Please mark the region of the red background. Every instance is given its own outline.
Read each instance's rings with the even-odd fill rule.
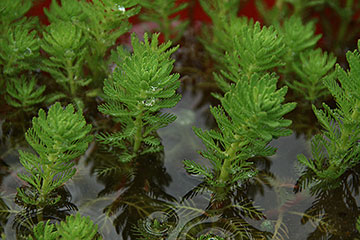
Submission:
[[[190,2],[191,10],[187,9],[184,10],[179,13],[182,19],[188,19],[193,22],[198,21],[206,22],[210,22],[210,19],[205,13],[202,9],[198,1],[186,0],[177,0],[177,4],[178,3]],[[39,0],[35,1],[34,5],[27,14],[27,16],[39,16],[42,23],[48,24],[46,17],[43,12],[44,7],[48,8],[52,0]],[[254,20],[260,20],[257,12],[255,7],[254,0],[250,0],[240,12],[239,14],[254,18]],[[266,0],[270,7],[274,4],[275,0]],[[130,20],[135,23],[137,22],[137,17]]]

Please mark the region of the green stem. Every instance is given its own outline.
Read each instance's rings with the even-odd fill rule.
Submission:
[[[225,154],[228,156],[225,160],[222,166],[219,178],[220,182],[224,182],[223,183],[229,180],[230,176],[231,169],[231,165],[236,156],[237,151],[247,144],[246,142],[234,142],[236,143],[232,143],[230,147],[226,152]]]
[[[134,153],[137,153],[140,147],[142,140],[142,132],[143,124],[142,119],[143,113],[141,112],[140,114],[136,116],[135,122],[135,126],[137,130],[136,131],[134,142],[134,147],[133,149]]]
[[[52,190],[51,186],[54,175],[56,174],[53,169],[54,169],[54,165],[56,164],[57,160],[57,153],[55,153],[50,155],[49,155],[47,160],[51,163],[47,164],[41,164],[43,165],[42,170],[43,168],[43,174],[42,172],[43,178],[43,182],[42,180],[41,188],[39,192],[40,204],[41,207],[44,207],[46,202],[46,197],[47,199],[48,195]]]
[[[74,74],[72,68],[73,67],[72,64],[72,60],[68,59],[66,63],[66,68],[68,76],[69,83],[70,87],[70,92],[72,97],[77,96],[75,95],[76,93],[76,85],[74,79]]]

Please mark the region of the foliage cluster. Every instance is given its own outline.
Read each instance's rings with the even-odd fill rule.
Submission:
[[[73,160],[84,153],[92,139],[92,135],[88,135],[91,129],[91,125],[86,124],[84,117],[80,111],[74,113],[74,107],[70,104],[64,110],[57,101],[49,110],[47,115],[43,109],[39,110],[39,116],[33,118],[33,126],[26,133],[25,137],[27,141],[37,154],[35,154],[23,151],[19,151],[20,155],[20,162],[24,167],[28,174],[19,174],[19,177],[36,189],[36,194],[28,195],[18,187],[18,195],[25,204],[43,207],[49,204],[54,204],[61,199],[57,198],[52,202],[48,204],[48,197],[50,193],[62,185],[72,177],[76,173]]]
[[[97,230],[98,226],[91,221],[89,217],[83,217],[78,213],[75,215],[67,216],[65,221],[61,221],[61,222],[55,225],[51,224],[50,221],[42,222],[39,223],[34,227],[33,234],[28,237],[27,240],[58,240],[56,239],[69,240],[75,239],[84,240],[97,240],[104,239],[98,235]]]
[[[229,14],[232,9],[230,4],[226,11],[219,7],[220,5],[224,8],[227,5],[218,3],[218,7],[214,9],[204,8],[212,19],[214,23],[211,27],[211,31],[205,31],[202,40],[205,48],[216,62],[221,74],[215,74],[215,79],[222,90],[226,92],[228,87],[228,80],[224,80],[223,76],[229,80],[229,74],[236,77],[240,74],[247,74],[248,76],[255,72],[260,73],[271,72],[275,71],[282,75],[285,83],[299,95],[304,97],[308,101],[313,102],[328,94],[322,83],[324,78],[332,77],[332,70],[336,60],[334,56],[314,47],[322,35],[315,35],[315,25],[312,20],[304,24],[301,18],[295,14],[288,18],[285,18],[282,22],[278,21],[269,26],[260,26],[260,22],[254,22],[244,17],[239,17],[235,14]]]
[[[206,132],[194,127],[195,134],[202,139],[207,149],[200,154],[209,159],[213,167],[212,171],[189,160],[184,161],[185,167],[189,173],[203,175],[208,183],[213,186],[222,186],[235,183],[241,180],[247,180],[255,176],[256,172],[251,166],[253,163],[247,159],[257,156],[270,156],[274,154],[274,149],[268,145],[272,139],[291,134],[290,130],[285,128],[291,124],[291,121],[283,119],[283,115],[289,112],[295,108],[295,103],[283,103],[287,88],[276,89],[277,77],[273,74],[260,75],[255,73],[249,78],[245,75],[240,79],[238,84],[230,86],[230,90],[225,93],[224,97],[220,98],[221,106],[211,108],[211,112],[215,119],[220,131],[210,130]]]
[[[120,161],[125,162],[129,161],[139,153],[144,154],[151,152],[159,152],[162,148],[161,144],[156,135],[156,130],[166,126],[176,119],[175,115],[168,113],[162,113],[158,110],[175,106],[181,97],[175,90],[180,86],[179,78],[179,74],[171,74],[174,60],[169,57],[178,47],[170,48],[171,42],[169,41],[158,46],[158,34],[152,35],[151,42],[147,34],[144,35],[144,41],[142,44],[133,33],[132,38],[133,53],[130,55],[126,50],[118,49],[117,53],[118,61],[117,59],[118,66],[115,70],[112,78],[108,78],[104,82],[105,103],[100,105],[98,108],[101,113],[112,116],[114,120],[122,125],[122,131],[111,133],[98,134],[97,138],[100,142],[109,146],[122,149],[122,153],[119,157]]]
[[[331,109],[327,104],[323,103],[323,110],[317,108],[312,106],[318,120],[321,124],[323,128],[322,133],[314,137],[311,142],[312,158],[308,159],[302,154],[298,156],[299,161],[308,167],[308,172],[300,181],[306,184],[317,180],[322,185],[332,187],[337,186],[340,178],[345,172],[356,166],[359,162],[360,147],[359,143],[360,137],[360,117],[359,113],[360,107],[360,80],[359,76],[360,70],[360,60],[359,49],[346,54],[350,69],[346,71],[337,65],[335,73],[337,80],[333,79],[327,79],[324,83],[337,103],[337,108]]]
[[[33,2],[29,0],[2,0],[0,4],[0,93],[9,106],[20,109],[30,116],[40,103],[49,108],[47,113],[41,108],[37,116],[32,119],[32,127],[25,132],[25,139],[35,152],[19,151],[20,161],[26,172],[17,175],[33,189],[18,188],[17,197],[28,210],[38,210],[38,223],[29,239],[100,239],[96,228],[90,220],[79,215],[71,216],[56,226],[46,222],[42,212],[48,205],[54,205],[61,200],[56,191],[75,175],[75,159],[85,153],[94,136],[111,153],[117,156],[116,168],[136,168],[141,155],[163,152],[163,147],[156,131],[174,122],[177,116],[161,111],[166,108],[172,108],[180,101],[181,95],[177,92],[180,86],[180,73],[174,73],[174,60],[171,56],[180,46],[173,47],[171,40],[178,42],[189,23],[174,16],[189,4],[176,5],[176,1],[154,0],[139,1],[123,0],[68,0],[54,1],[45,13],[51,23],[47,26],[40,26],[37,19],[24,17]],[[215,212],[227,202],[225,198],[218,201],[213,196],[236,196],[237,187],[246,185],[258,176],[255,157],[274,156],[276,149],[270,145],[272,140],[292,133],[290,128],[292,121],[285,118],[297,105],[285,97],[290,87],[293,99],[301,99],[312,105],[313,112],[324,129],[311,140],[312,157],[298,156],[298,161],[306,167],[299,180],[300,190],[311,184],[311,191],[323,188],[327,190],[340,186],[340,180],[359,165],[360,143],[360,40],[356,51],[346,53],[349,70],[345,70],[338,64],[334,67],[337,60],[334,54],[316,47],[322,35],[315,33],[315,22],[305,17],[307,9],[329,6],[337,12],[342,19],[336,44],[345,39],[354,13],[352,0],[344,6],[337,1],[317,0],[302,1],[292,0],[278,0],[272,9],[268,9],[261,0],[255,1],[266,25],[237,15],[243,1],[200,0],[200,4],[212,20],[212,25],[204,27],[200,41],[215,64],[214,79],[222,93],[212,93],[220,105],[209,107],[217,128],[206,130],[193,126],[193,131],[204,143],[205,149],[199,152],[201,156],[209,160],[211,167],[187,159],[183,162],[187,173],[203,176],[204,181],[197,188],[205,187],[213,193],[209,209]],[[135,34],[131,35],[132,51],[121,46],[114,50],[120,37],[131,29],[128,19],[140,12],[140,7],[144,8],[140,17],[145,20],[155,22],[166,40],[163,44],[159,39],[160,34],[149,35],[145,32],[142,42]],[[242,214],[254,218],[264,216],[250,203],[243,203],[247,198],[240,194],[236,203]],[[86,122],[82,111],[89,113],[88,97],[97,102],[100,114],[85,116],[95,122],[96,130]],[[327,103],[323,103],[323,110],[318,109],[319,103],[330,96],[334,98],[337,107],[332,109]],[[223,239],[210,233],[201,236],[197,239]],[[153,194],[148,188],[151,181],[146,178],[143,190]],[[247,226],[246,221],[238,220],[238,226]],[[59,100],[72,103],[63,108]],[[103,169],[98,176],[107,174],[110,169]],[[105,127],[98,122],[99,118],[106,120]],[[161,222],[154,222],[161,229]]]
[[[21,77],[23,84],[16,84],[18,91],[13,91],[14,87],[6,88],[8,94],[18,102],[8,101],[10,105],[16,108],[23,106],[28,110],[30,106],[38,104],[44,101],[48,104],[60,99],[64,99],[75,104],[77,108],[83,108],[85,99],[97,96],[101,93],[100,87],[104,79],[110,73],[109,62],[110,49],[114,47],[118,38],[129,31],[131,26],[127,19],[139,12],[140,8],[134,1],[123,0],[119,1],[109,0],[103,1],[97,0],[90,2],[85,0],[77,1],[64,0],[60,1],[52,1],[50,8],[44,10],[50,22],[49,26],[38,25],[38,19],[23,17],[33,4],[31,0],[18,0],[14,1],[2,1],[1,6],[0,69],[1,73],[0,86],[7,86],[11,80],[24,74],[26,81]],[[52,93],[43,96],[34,96],[34,101],[29,101],[30,88],[39,93],[43,91],[43,85],[39,88],[37,83],[39,79],[33,77],[34,72],[44,71],[50,74],[51,78],[46,85]],[[55,86],[52,82],[59,84],[63,89],[59,91],[54,91]],[[28,80],[32,84],[25,84]]]

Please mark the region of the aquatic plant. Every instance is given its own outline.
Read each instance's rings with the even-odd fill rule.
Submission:
[[[39,40],[37,36],[37,32],[35,29],[36,18],[26,18],[25,15],[32,5],[32,1],[27,1],[17,0],[13,1],[9,0],[0,1],[0,78],[0,93],[3,93],[4,87],[8,78],[11,77],[20,77],[17,75],[25,70],[33,70],[36,68],[39,61]]]
[[[346,71],[337,64],[335,74],[336,78],[326,78],[324,83],[335,100],[337,104],[337,108],[331,109],[327,104],[323,103],[323,109],[317,109],[313,105],[313,110],[318,120],[321,124],[323,128],[322,133],[317,135],[312,139],[311,144],[312,158],[308,158],[302,154],[298,155],[298,160],[308,168],[305,174],[299,180],[301,185],[306,186],[310,183],[317,182],[325,187],[334,188],[338,185],[337,182],[344,173],[359,163],[360,147],[359,143],[360,139],[360,97],[359,93],[360,79],[358,76],[360,71],[360,60],[359,49],[352,52],[347,52],[346,56],[351,70]],[[360,49],[360,41],[357,48]]]
[[[76,239],[98,240],[103,239],[97,232],[98,226],[93,223],[90,219],[90,217],[82,217],[78,212],[75,216],[73,215],[67,216],[65,221],[62,221],[55,225],[49,222],[51,221],[41,222],[36,225],[33,230],[33,235],[28,236],[27,240],[55,240],[60,239],[67,240]]]
[[[246,17],[240,18],[237,17],[237,14],[240,8],[240,4],[241,0],[231,0],[225,2],[221,0],[200,0],[200,4],[202,8],[211,19],[213,24],[206,26],[202,29],[202,35],[199,40],[201,41],[205,49],[209,52],[211,56],[216,62],[221,63],[221,61],[217,58],[223,58],[226,51],[231,51],[233,43],[232,38],[233,34],[243,26],[248,20]]]
[[[166,126],[175,120],[176,116],[172,114],[158,112],[164,108],[170,108],[176,105],[181,97],[176,91],[180,84],[179,79],[179,74],[172,74],[174,60],[170,58],[171,54],[179,47],[170,48],[171,42],[169,41],[158,46],[158,38],[159,34],[153,34],[150,38],[146,33],[144,36],[144,42],[140,42],[134,33],[132,39],[133,53],[131,54],[124,49],[118,48],[117,53],[118,60],[117,65],[111,78],[105,79],[104,83],[105,103],[99,105],[98,110],[102,113],[112,116],[116,122],[120,123],[122,127],[121,131],[113,133],[101,133],[97,136],[97,140],[105,144],[122,150],[119,160],[123,162],[129,161],[138,154],[143,154],[151,152],[159,152],[162,148],[161,143],[156,134],[156,130]]]
[[[20,22],[24,20],[23,18],[28,11],[31,7],[32,5],[32,1],[14,0],[15,1],[9,0],[5,0],[0,2],[0,30],[1,28],[0,33],[3,34],[7,32],[8,30],[9,25],[14,22],[17,21],[21,20]]]
[[[40,44],[36,29],[34,31],[35,19],[29,20],[24,18],[23,21],[11,23],[7,26],[7,30],[1,35],[0,40],[0,82],[1,94],[4,90],[4,87],[9,78],[18,78],[21,73],[22,75],[24,71],[31,71],[36,69],[40,61],[39,54],[40,56],[39,49]]]
[[[359,215],[354,195],[358,195],[359,171],[359,93],[357,76],[360,72],[359,49],[348,55],[351,70],[333,69],[337,55],[340,66],[346,66],[340,55],[347,49],[353,48],[351,41],[359,31],[356,13],[360,5],[354,0],[275,0],[272,8],[263,4],[266,0],[257,0],[258,11],[265,17],[261,23],[237,15],[247,0],[199,0],[201,5],[212,21],[204,30],[199,43],[194,36],[181,35],[187,23],[176,17],[182,9],[190,16],[191,11],[197,11],[195,1],[177,5],[178,1],[152,0],[53,0],[49,9],[44,9],[50,25],[40,25],[37,19],[23,17],[34,1],[30,0],[1,0],[0,5],[0,97],[0,135],[10,144],[0,145],[0,173],[4,180],[0,190],[5,194],[12,193],[20,181],[13,173],[20,169],[11,162],[19,156],[8,152],[24,147],[24,139],[11,139],[19,134],[18,123],[29,124],[29,117],[38,105],[49,108],[48,112],[40,110],[25,138],[33,148],[33,152],[20,151],[20,160],[26,172],[18,175],[27,185],[18,188],[16,198],[13,193],[0,200],[0,238],[9,237],[26,238],[35,223],[40,223],[31,238],[39,239],[97,238],[95,227],[69,220],[69,224],[50,225],[77,209],[78,193],[66,190],[65,185],[75,174],[74,159],[83,154],[92,138],[81,111],[94,122],[97,139],[109,153],[94,156],[91,150],[81,160],[97,173],[96,182],[103,186],[96,199],[92,199],[79,207],[100,206],[95,212],[105,219],[109,234],[119,235],[124,239],[162,239],[176,237],[187,239],[281,239],[294,237],[290,222],[286,222],[288,213],[301,215],[301,224],[310,223],[315,230],[307,237],[317,239],[326,237],[343,238],[356,237],[355,220]],[[304,214],[288,210],[296,197],[283,196],[278,189],[253,186],[261,181],[258,171],[270,171],[271,159],[261,161],[276,152],[272,140],[290,134],[290,122],[283,117],[295,107],[293,99],[299,101],[299,117],[292,115],[292,119],[301,122],[303,129],[318,128],[307,108],[312,102],[315,114],[324,127],[323,134],[314,137],[312,145],[313,157],[299,156],[299,162],[307,167],[295,188],[301,190],[306,187],[319,194],[310,208]],[[173,74],[175,50],[171,45],[180,39],[183,48],[175,56],[184,77],[192,80],[191,91],[201,99],[188,116],[182,114],[188,126],[202,123],[196,112],[200,104],[209,104],[208,97],[215,96],[214,103],[219,100],[221,105],[212,107],[205,123],[218,124],[210,131],[194,127],[194,131],[207,147],[199,153],[210,162],[205,166],[196,161],[184,160],[187,173],[203,176],[201,183],[197,185],[199,178],[186,178],[177,160],[179,156],[169,157],[169,151],[164,152],[157,131],[175,120],[175,116],[162,110],[175,106],[179,100],[179,74]],[[133,53],[123,46],[113,51],[122,40],[127,41],[127,33],[130,29],[129,17],[139,13],[141,5],[143,10],[138,18],[157,23],[162,34],[144,35],[143,43],[132,34]],[[176,153],[186,154],[195,148],[191,136],[179,132],[184,130],[171,125],[172,131],[166,133],[170,148],[175,145]],[[253,205],[253,199],[260,194],[270,194],[279,192],[277,218],[263,220],[268,213]],[[202,86],[209,90],[208,74],[214,71],[220,94],[199,90]],[[179,221],[167,222],[166,214],[154,216],[154,212],[168,213],[167,208],[180,216]],[[320,111],[318,103],[324,99],[329,100],[329,94],[334,95],[338,108],[330,109],[333,103],[328,101]],[[196,186],[184,196],[182,202],[172,205],[178,192]],[[73,104],[64,108],[58,103],[50,107],[50,103],[60,99]],[[90,231],[73,237],[70,232],[84,229]],[[167,170],[177,166],[174,181]],[[332,37],[324,33],[330,30],[334,32],[336,42],[330,43]],[[341,20],[332,27],[329,15]],[[182,90],[188,95],[189,84],[184,83]],[[308,15],[318,11],[317,22]],[[323,42],[320,35],[315,33],[315,28],[324,32]],[[198,205],[185,204],[191,197]],[[162,38],[174,40],[161,45]],[[300,229],[302,236],[311,229]],[[14,210],[11,203],[16,204],[21,211]],[[188,30],[195,33],[199,24]],[[292,88],[286,100],[287,87]],[[149,236],[145,231],[149,228],[153,231]],[[98,105],[100,114],[92,107]],[[138,24],[141,31],[146,24]],[[210,198],[198,200],[202,195]],[[337,202],[331,207],[330,200]],[[177,184],[181,189],[171,188]],[[334,14],[325,14],[325,9]],[[98,149],[94,142],[92,149]],[[72,193],[76,200],[72,203]]]
[[[86,78],[83,73],[83,68],[84,60],[87,49],[86,43],[88,40],[84,35],[83,31],[78,27],[70,22],[62,22],[58,21],[48,26],[43,34],[43,37],[41,47],[49,56],[49,58],[43,60],[42,70],[50,73],[57,83],[63,87],[64,92],[69,93],[69,97],[73,99],[77,97],[78,88],[88,85],[92,79],[90,78]]]
[[[46,223],[42,222],[38,223],[33,229],[33,236],[30,235],[27,239],[28,240],[56,240],[58,235],[55,231],[55,226],[49,223],[51,222],[47,221]]]
[[[20,158],[20,162],[24,167],[27,173],[17,175],[34,189],[36,193],[27,195],[28,191],[24,191],[22,188],[18,188],[18,196],[25,204],[32,205],[42,208],[46,205],[54,204],[61,199],[60,197],[48,199],[49,194],[69,180],[74,175],[76,171],[73,160],[85,152],[88,146],[88,143],[92,140],[92,136],[88,135],[91,129],[91,125],[87,125],[81,111],[74,112],[74,107],[70,103],[64,110],[58,101],[49,110],[47,114],[41,109],[39,110],[38,117],[34,117],[32,121],[32,127],[26,132],[25,137],[27,141],[37,154],[19,150]]]
[[[36,105],[44,101],[45,97],[43,94],[47,86],[37,86],[35,77],[33,77],[28,81],[25,76],[21,75],[19,79],[9,79],[6,86],[6,91],[8,95],[5,95],[5,98],[8,104],[16,108],[19,108],[26,112],[34,110]]]
[[[321,49],[311,50],[299,53],[299,60],[294,62],[293,63],[293,68],[299,79],[300,80],[287,81],[287,85],[297,92],[307,100],[312,103],[318,100],[318,101],[325,96],[330,95],[326,87],[323,83],[325,78],[333,78],[334,74],[333,70],[336,62],[336,58],[331,54],[324,52],[323,53]]]
[[[256,175],[256,170],[251,167],[253,163],[248,159],[255,156],[269,156],[274,154],[275,149],[267,144],[274,138],[291,134],[291,130],[285,128],[291,124],[291,120],[284,119],[283,116],[295,108],[296,103],[290,103],[282,104],[287,88],[276,89],[277,77],[273,74],[260,75],[254,73],[248,80],[244,75],[238,84],[229,86],[231,89],[220,99],[221,106],[211,108],[210,110],[216,121],[220,131],[211,130],[205,131],[195,127],[193,129],[195,134],[202,140],[206,147],[206,150],[200,152],[202,156],[210,160],[213,169],[209,169],[189,160],[184,161],[185,168],[189,173],[203,176],[206,182],[211,186],[224,186],[239,181],[244,181],[251,178]]]
[[[226,67],[221,71],[222,75],[215,74],[215,79],[221,89],[225,92],[229,90],[229,81],[237,83],[243,74],[249,78],[253,73],[263,74],[274,71],[274,68],[285,65],[282,59],[285,52],[285,46],[281,37],[273,26],[267,27],[265,26],[261,27],[259,21],[254,24],[250,21],[249,24],[237,30],[239,31],[234,35],[233,49],[225,49],[230,52],[225,56],[223,64]]]
[[[82,35],[81,42],[86,42],[86,50],[79,56],[79,59],[86,57],[86,65],[90,70],[95,86],[99,86],[103,81],[105,77],[109,74],[109,63],[107,60],[109,48],[115,46],[115,42],[120,36],[129,31],[131,26],[127,19],[136,14],[141,10],[137,5],[137,1],[123,0],[94,0],[90,2],[84,0],[76,1],[62,0],[61,5],[56,1],[53,0],[49,10],[45,10],[45,13],[52,23],[63,22],[73,25],[72,28],[77,28],[81,29]]]
[[[313,49],[321,37],[321,34],[315,35],[315,25],[313,21],[308,22],[304,24],[299,16],[294,16],[284,19],[283,23],[277,22],[269,26],[263,26],[258,22],[254,22],[244,17],[238,17],[235,15],[224,16],[218,20],[219,16],[213,13],[211,16],[213,21],[212,34],[205,32],[205,37],[200,40],[211,56],[218,63],[219,72],[214,74],[214,78],[220,88],[225,92],[229,90],[229,82],[235,82],[240,79],[240,75],[245,75],[249,76],[254,73],[258,73],[262,74],[275,71],[281,74],[284,82],[300,96],[311,102],[318,100],[329,94],[322,82],[323,78],[332,76],[332,69],[337,59],[332,54],[322,53],[320,49]]]

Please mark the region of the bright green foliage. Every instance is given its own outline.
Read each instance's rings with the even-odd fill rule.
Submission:
[[[132,38],[133,52],[131,55],[125,50],[119,48],[117,54],[121,60],[117,62],[118,67],[114,70],[113,77],[105,80],[104,85],[104,92],[106,96],[106,102],[98,107],[99,111],[115,118],[115,121],[120,122],[123,128],[121,132],[98,134],[98,140],[105,144],[122,149],[121,161],[128,161],[141,150],[141,154],[148,152],[156,152],[162,149],[159,139],[155,136],[156,130],[167,125],[175,120],[175,116],[168,113],[159,113],[159,110],[175,106],[181,97],[176,91],[180,84],[179,80],[179,74],[171,74],[174,60],[169,57],[178,47],[168,49],[171,45],[170,41],[164,44],[158,45],[158,33],[151,36],[151,43],[147,34],[144,35],[144,42],[139,42],[138,38],[133,33]]]
[[[299,81],[288,82],[288,85],[293,89],[301,94],[307,100],[313,102],[318,99],[328,94],[327,88],[323,83],[324,78],[332,78],[333,74],[334,64],[336,63],[336,59],[333,55],[326,52],[323,53],[321,49],[317,49],[300,53],[299,57],[299,61],[293,62],[293,68],[298,77],[302,80]]]
[[[1,0],[0,3],[0,35],[4,35],[3,34],[8,32],[10,24],[17,20],[20,20],[32,6],[32,0]]]
[[[140,7],[131,8],[138,2],[127,0],[118,1],[110,0],[95,0],[90,3],[83,3],[83,9],[88,18],[86,23],[85,28],[88,32],[87,33],[92,37],[95,42],[90,45],[100,49],[95,49],[97,52],[91,52],[94,54],[98,52],[102,54],[103,57],[105,51],[100,51],[101,47],[107,49],[115,44],[115,40],[130,29],[130,25],[127,21],[128,18],[138,13]]]
[[[249,79],[244,75],[239,84],[231,85],[230,89],[221,100],[222,107],[212,107],[211,112],[215,119],[219,127],[220,131],[209,130],[208,132],[194,127],[195,134],[201,138],[207,149],[200,154],[209,159],[213,167],[212,171],[192,161],[186,160],[184,162],[186,170],[190,173],[194,174],[203,175],[206,181],[211,185],[221,185],[225,183],[231,184],[240,180],[245,180],[253,177],[256,172],[251,166],[253,164],[247,160],[255,156],[268,156],[274,154],[274,149],[267,144],[274,138],[291,134],[291,130],[285,128],[291,124],[291,121],[283,119],[283,115],[289,112],[295,108],[295,103],[282,104],[287,88],[276,89],[277,78],[273,73],[272,75],[266,74],[265,75],[253,74]]]
[[[75,216],[73,215],[67,216],[65,221],[61,221],[60,223],[55,225],[50,223],[50,221],[45,222],[41,222],[36,225],[33,230],[33,236],[29,236],[26,240],[88,240],[95,240],[93,239],[99,240],[103,237],[98,236],[97,232],[98,226],[93,223],[90,217],[82,217],[78,212]]]
[[[26,133],[25,138],[32,148],[36,151],[37,155],[19,150],[21,163],[29,174],[19,174],[19,177],[37,190],[38,196],[34,198],[29,197],[18,187],[18,194],[26,204],[43,206],[47,204],[47,196],[54,190],[59,187],[72,177],[76,173],[73,160],[85,152],[92,137],[88,135],[91,129],[91,125],[87,125],[81,111],[74,112],[74,108],[70,103],[64,110],[58,101],[49,110],[47,115],[44,110],[40,109],[38,117],[34,117],[32,121],[33,125]]]
[[[303,155],[298,155],[298,160],[303,164],[307,166],[309,171],[313,173],[312,180],[317,179],[326,184],[333,183],[350,168],[359,163],[360,157],[360,83],[360,55],[358,49],[353,52],[347,52],[347,59],[350,66],[350,70],[346,72],[338,65],[335,72],[338,82],[333,78],[327,78],[324,82],[326,86],[336,101],[338,108],[332,109],[324,103],[324,110],[319,110],[312,106],[315,114],[324,129],[322,134],[315,136],[312,140],[311,146],[312,152],[312,158],[308,159]]]
[[[138,3],[146,10],[139,16],[146,21],[151,21],[157,23],[159,27],[158,28],[159,31],[164,34],[165,41],[172,40],[172,42],[177,42],[181,38],[183,33],[189,22],[187,21],[179,21],[179,15],[173,18],[173,15],[182,10],[186,8],[188,5],[187,3],[183,3],[179,5],[176,5],[175,0],[143,0]]]
[[[83,67],[85,55],[87,50],[86,43],[87,39],[84,35],[81,29],[69,22],[64,22],[60,21],[51,24],[43,34],[43,40],[41,46],[44,51],[51,56],[47,59],[43,60],[43,70],[49,72],[53,77],[65,90],[71,94],[70,96],[75,97],[79,86],[86,86],[92,79],[84,79],[83,72]]]
[[[128,21],[128,18],[138,13],[140,9],[139,7],[134,7],[137,3],[137,1],[129,0],[93,0],[92,3],[83,3],[83,8],[84,12],[88,17],[86,22],[82,26],[85,32],[90,37],[89,46],[89,51],[88,66],[92,72],[96,80],[102,82],[109,72],[107,63],[105,60],[105,54],[109,48],[115,45],[115,41],[122,35],[130,30],[131,26]]]
[[[264,72],[275,68],[284,64],[281,59],[285,52],[284,45],[282,38],[278,33],[274,27],[261,27],[259,22],[256,22],[253,27],[243,28],[239,35],[235,37],[235,50],[233,53],[229,53],[227,63],[231,64],[230,70],[234,66],[239,66],[241,71],[248,76],[256,72]]]
[[[290,58],[289,61],[291,60],[301,52],[306,50],[313,49],[321,37],[321,34],[315,35],[315,22],[311,21],[303,25],[301,18],[293,16],[284,21],[281,27],[277,24],[277,28],[279,32],[283,37],[283,41],[288,49],[288,54]]]
[[[231,0],[227,1],[219,0],[201,0],[200,3],[202,7],[207,14],[212,19],[212,25],[207,27],[203,27],[203,36],[199,40],[203,45],[205,49],[209,52],[214,61],[216,61],[219,66],[217,67],[225,67],[225,62],[224,60],[225,52],[232,52],[234,49],[234,43],[233,38],[239,34],[242,28],[247,27],[253,25],[253,21],[248,19],[247,17],[237,17],[238,12],[241,0]]]
[[[34,105],[41,103],[45,100],[45,96],[42,95],[46,87],[44,86],[37,87],[35,77],[33,77],[28,81],[24,75],[17,79],[11,79],[7,82],[6,89],[8,95],[5,95],[5,98],[8,104],[12,106],[18,108],[22,108],[25,112],[34,110]]]
[[[39,66],[37,64],[39,61],[39,40],[37,36],[37,32],[33,30],[34,26],[34,21],[23,21],[23,24],[14,23],[9,26],[9,30],[0,37],[0,67],[3,74],[8,76],[11,75],[13,76],[20,73],[25,70],[29,70],[34,69]]]
[[[54,240],[58,239],[58,235],[57,233],[54,225],[50,223],[49,219],[47,222],[39,222],[33,229],[33,236],[30,235],[27,239],[28,240]]]
[[[90,217],[82,217],[78,212],[75,216],[71,215],[72,216],[67,216],[65,222],[60,222],[57,226],[57,232],[59,236],[59,239],[66,240],[89,240],[98,239],[96,240],[102,239],[101,237],[97,237],[97,232],[98,226],[93,223],[90,219]]]
[[[87,66],[90,70],[92,72],[93,78],[99,85],[109,73],[108,64],[105,58],[107,51],[111,47],[115,45],[115,41],[123,34],[127,32],[131,27],[127,20],[132,16],[138,13],[140,9],[139,7],[134,7],[137,3],[137,1],[125,0],[94,0],[90,2],[83,0],[77,1],[61,0],[61,6],[53,1],[50,10],[45,12],[48,17],[52,22],[63,21],[76,25],[78,28],[82,29],[83,34],[82,38],[86,39],[87,52],[86,56]]]
[[[238,35],[234,36],[234,49],[226,55],[225,64],[227,72],[222,71],[222,73],[228,80],[237,82],[236,81],[240,80],[243,74],[249,78],[252,74],[257,73],[263,74],[268,71],[270,71],[277,67],[284,65],[282,59],[285,52],[285,46],[282,40],[282,38],[278,33],[273,26],[267,27],[265,26],[261,28],[260,23],[258,21],[252,26],[245,27],[240,30]],[[226,80],[221,75],[215,75],[215,78],[221,88],[225,91],[227,91],[229,87]]]
[[[227,18],[223,18],[216,23],[215,25],[215,21],[211,28],[205,28],[204,37],[199,39],[202,43],[204,47],[209,53],[211,57],[215,60],[220,67],[226,68],[226,64],[225,55],[226,52],[233,52],[235,49],[235,44],[234,37],[240,34],[243,29],[253,25],[254,22],[245,17],[230,16]]]

